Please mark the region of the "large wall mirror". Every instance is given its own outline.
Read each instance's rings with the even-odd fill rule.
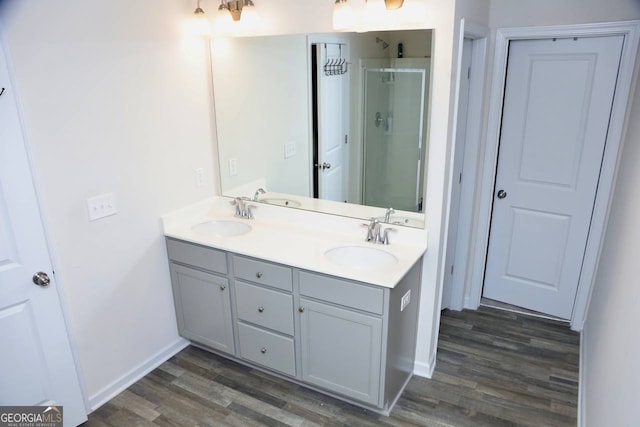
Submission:
[[[211,51],[215,109],[222,193],[227,196],[244,196],[260,202],[366,218],[383,216],[388,208],[394,208],[388,222],[423,228],[424,190],[427,144],[432,30],[365,32],[213,39]]]

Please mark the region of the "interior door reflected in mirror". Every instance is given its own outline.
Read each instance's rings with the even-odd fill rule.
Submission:
[[[429,96],[431,41],[431,29],[366,33],[339,33],[316,35],[292,35],[223,39],[214,39],[211,43],[214,97],[222,195],[255,197],[257,201],[364,218],[383,217],[388,207],[397,211],[388,219],[391,223],[422,227]],[[257,188],[265,188],[266,194],[257,193]]]

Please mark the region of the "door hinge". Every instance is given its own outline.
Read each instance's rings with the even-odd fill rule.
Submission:
[[[461,183],[462,179],[462,172],[460,172],[459,177],[459,183]]]
[[[348,135],[345,134],[344,137],[344,144],[348,144]]]
[[[467,79],[470,80],[471,72],[471,67],[468,67]]]
[[[451,265],[450,272],[451,276],[453,273],[454,269],[454,265]]]

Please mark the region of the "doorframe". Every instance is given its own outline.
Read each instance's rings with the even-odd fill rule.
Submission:
[[[446,266],[453,262],[455,267],[450,289],[442,289],[442,307],[460,311],[466,304],[464,293],[468,282],[470,269],[469,256],[472,248],[474,199],[479,187],[473,178],[478,175],[484,107],[487,67],[487,50],[490,32],[489,28],[463,18],[460,22],[458,41],[456,80],[453,113],[454,119],[452,140],[454,145],[450,156],[448,205],[445,226],[448,230],[451,215],[459,215],[457,241],[449,241],[448,231],[446,247],[456,245],[456,251],[453,260],[447,259],[445,251],[443,274],[448,274]],[[460,202],[458,212],[450,212],[453,189],[455,150],[459,149],[456,145],[456,133],[459,110],[460,84],[463,47],[464,39],[471,39],[472,43],[471,69],[468,105],[467,128],[462,159],[464,166],[464,176],[460,191]]]
[[[592,290],[595,279],[618,169],[625,134],[629,103],[635,78],[634,71],[640,38],[640,20],[618,22],[534,27],[500,28],[496,30],[493,76],[490,93],[490,101],[486,144],[484,156],[484,170],[480,177],[481,185],[475,248],[473,252],[473,262],[470,293],[465,308],[478,309],[482,293],[489,238],[489,232],[493,202],[493,196],[497,167],[498,146],[500,134],[509,42],[515,40],[623,35],[624,39],[618,76],[601,170],[588,238],[571,319],[571,328],[579,332],[583,329]]]

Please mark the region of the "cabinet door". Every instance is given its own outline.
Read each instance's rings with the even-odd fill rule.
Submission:
[[[302,376],[304,381],[363,402],[379,406],[379,396],[381,364],[382,318],[368,315],[301,298],[301,311],[299,312],[301,324],[301,334]]]
[[[228,279],[175,264],[171,264],[172,283],[179,333],[184,337],[224,352],[234,354],[234,346],[229,288]]]

